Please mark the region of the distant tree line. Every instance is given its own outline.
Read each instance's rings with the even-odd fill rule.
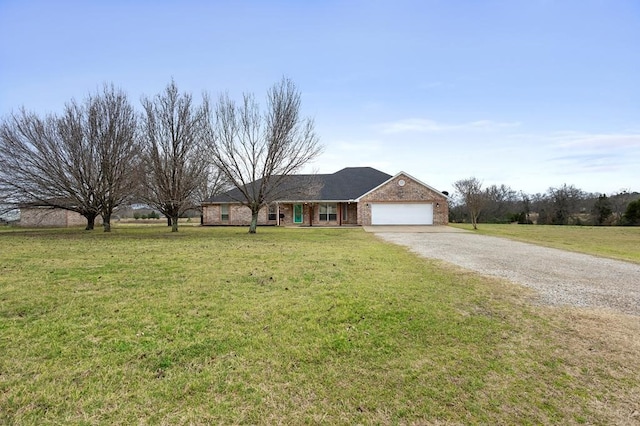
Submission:
[[[640,226],[640,193],[623,190],[613,194],[588,193],[572,185],[564,184],[558,187],[551,187],[545,193],[527,194],[521,191],[517,191],[506,185],[493,185],[483,188],[481,183],[476,177],[455,181],[456,191],[453,204],[450,208],[450,222],[470,222],[476,227],[478,223],[507,223],[557,225],[594,225],[598,226],[625,225]]]
[[[111,231],[111,217],[118,208],[133,203],[144,203],[163,214],[174,232],[178,230],[178,218],[189,210],[200,208],[204,199],[236,185],[245,196],[237,201],[250,207],[255,216],[249,231],[255,234],[258,210],[272,201],[269,196],[270,183],[295,172],[322,152],[312,120],[300,117],[300,94],[292,80],[284,78],[268,91],[266,110],[262,111],[252,95],[245,94],[243,104],[239,107],[227,96],[221,96],[216,106],[211,106],[207,94],[197,103],[189,93],[181,93],[173,80],[158,95],[142,98],[142,111],[137,111],[122,90],[109,83],[82,101],[70,100],[60,112],[42,116],[23,108],[0,120],[0,205],[5,209],[28,205],[55,207],[77,212],[87,219],[87,230],[94,229],[95,219],[101,215],[105,232]],[[257,180],[263,182],[265,190],[258,193],[246,190],[246,184]]]

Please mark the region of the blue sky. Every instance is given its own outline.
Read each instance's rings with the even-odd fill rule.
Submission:
[[[0,117],[23,106],[40,113],[58,112],[70,98],[81,99],[107,81],[125,90],[137,107],[141,96],[159,93],[173,76],[180,88],[198,97],[204,90],[215,97],[224,91],[237,98],[246,90],[263,99],[267,89],[284,75],[295,81],[302,93],[303,114],[313,117],[326,152],[305,170],[331,173],[347,166],[372,166],[393,175],[402,170],[438,189],[452,191],[454,181],[473,176],[488,184],[505,184],[528,193],[544,192],[550,187],[568,183],[590,192],[612,193],[623,189],[640,190],[640,2],[635,0],[551,0],[457,1],[453,0],[325,1],[63,1],[0,0]]]

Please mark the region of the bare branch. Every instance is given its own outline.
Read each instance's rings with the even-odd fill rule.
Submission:
[[[482,189],[482,184],[475,176],[470,178],[461,180],[455,182],[454,186],[459,193],[469,213],[472,223],[474,229],[477,229],[477,220],[485,202],[485,195]]]
[[[225,176],[228,181],[239,190],[242,196],[241,202],[252,210],[252,221],[249,232],[255,234],[258,213],[263,206],[274,201],[281,192],[287,177],[300,170],[302,166],[316,158],[322,150],[311,119],[300,119],[301,96],[294,83],[286,77],[268,91],[266,111],[262,115],[253,95],[245,94],[241,106],[237,106],[226,94],[220,97],[215,109],[215,122],[209,136],[209,146],[213,163]]]
[[[208,102],[205,97],[202,104],[198,106],[193,104],[191,95],[187,93],[180,94],[173,79],[163,92],[152,99],[143,98],[142,102],[145,111],[141,133],[144,144],[145,184],[142,197],[146,202],[155,207],[172,221],[172,231],[178,231],[178,217],[187,210],[199,206],[198,191],[206,180],[208,161],[201,148],[201,141],[207,136]]]

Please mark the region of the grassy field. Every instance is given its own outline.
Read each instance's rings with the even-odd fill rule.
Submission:
[[[616,259],[640,263],[640,227],[629,227],[619,226],[615,227],[575,226],[531,225],[499,224],[479,224],[476,232],[482,234],[509,238],[541,245]],[[468,224],[450,224],[452,226],[472,231],[472,226]]]
[[[260,228],[257,235],[249,235],[246,228],[185,227],[173,234],[161,226],[115,227],[111,234],[78,230],[31,230],[5,229],[0,232],[0,424],[562,424],[637,424],[640,420],[640,319],[606,312],[546,308],[531,303],[530,294],[523,288],[415,257],[405,249],[381,241],[359,229],[296,229]]]

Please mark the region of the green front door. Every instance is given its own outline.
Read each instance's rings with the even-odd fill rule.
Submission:
[[[303,222],[303,205],[301,204],[295,204],[293,207],[294,212],[293,215],[293,222],[298,224]]]

